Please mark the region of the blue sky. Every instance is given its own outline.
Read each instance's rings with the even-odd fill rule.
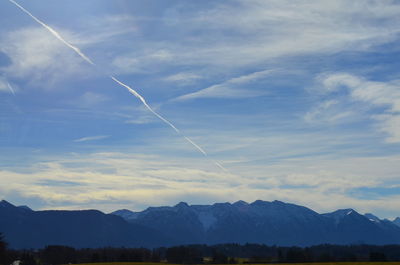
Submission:
[[[102,0],[53,2],[49,0],[33,1],[17,1],[38,18],[61,34],[65,40],[77,47],[98,66],[93,67],[8,0],[0,3],[0,196],[16,204],[26,204],[35,209],[76,209],[97,208],[106,212],[122,208],[141,210],[149,206],[177,204],[180,200],[195,204],[242,200],[279,200],[305,205],[319,212],[351,207],[361,212],[372,212],[381,217],[392,218],[400,215],[400,72],[400,4],[393,1],[265,1],[250,0],[220,1],[153,1]],[[152,108],[171,122],[209,154],[206,158],[192,145],[154,115],[132,94],[109,78],[110,73],[143,96]],[[215,166],[214,160],[223,165],[229,173]]]

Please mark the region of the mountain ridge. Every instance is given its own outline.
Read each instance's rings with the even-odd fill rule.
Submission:
[[[15,206],[4,200],[0,202],[0,228],[12,248],[39,248],[53,244],[66,245],[79,248],[86,247],[105,247],[109,246],[124,247],[155,247],[190,244],[251,243],[284,246],[308,246],[322,244],[372,244],[376,245],[393,244],[400,244],[400,226],[393,221],[382,220],[371,214],[362,215],[353,209],[341,209],[328,213],[320,214],[304,206],[278,201],[267,201],[257,200],[251,203],[240,201],[233,203],[215,203],[211,205],[190,205],[182,201],[174,206],[149,207],[141,212],[134,212],[126,209],[118,210],[108,214],[95,210],[66,211],[62,210],[35,211],[26,206]]]
[[[0,201],[0,228],[11,248],[21,249],[42,248],[48,245],[64,245],[79,248],[89,248],[110,246],[113,247],[135,247],[139,246],[154,247],[159,246],[159,242],[167,245],[173,243],[173,239],[168,238],[158,231],[153,230],[143,226],[130,224],[121,217],[114,215],[106,214],[97,210],[79,210],[75,211],[55,210],[34,211],[12,205],[6,201]]]
[[[363,243],[379,244],[400,243],[400,231],[392,221],[382,220],[371,214],[362,215],[353,209],[341,209],[328,213],[320,214],[306,207],[276,200],[272,202],[257,200],[251,203],[240,201],[233,203],[215,203],[211,205],[190,205],[182,202],[173,206],[151,207],[139,212],[125,210],[125,219],[131,223],[145,225],[149,227],[160,229],[181,238],[183,243],[203,243],[214,244],[230,242],[245,243],[249,242],[282,245],[308,245],[326,243],[342,244]],[[196,235],[187,240],[182,240],[188,238],[190,234]],[[174,230],[174,225],[181,228]],[[118,211],[111,213],[118,215]],[[162,222],[154,220],[164,220]]]

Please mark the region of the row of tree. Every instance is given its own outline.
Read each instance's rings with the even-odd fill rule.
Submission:
[[[152,250],[144,248],[110,248],[88,249],[77,249],[66,246],[48,246],[43,249],[37,250],[15,250],[7,249],[7,245],[0,233],[0,264],[9,265],[15,260],[20,260],[23,265],[41,265],[77,263],[104,262],[157,262],[166,261],[170,263],[183,264],[191,264],[212,263],[216,264],[251,263],[288,262],[320,262],[355,261],[400,261],[400,245],[375,246],[367,245],[352,245],[348,246],[334,245],[321,245],[303,248],[297,247],[285,247],[269,246],[258,244],[248,244],[244,245],[234,244],[221,244],[212,246],[202,245],[195,245],[179,246],[167,248],[157,248]]]
[[[268,246],[260,244],[247,244],[243,245],[235,244],[221,244],[213,246],[197,245],[174,247],[166,249],[166,253],[165,257],[168,262],[184,264],[205,262],[210,263],[224,264],[231,263],[289,263],[312,262],[340,262],[371,261],[400,261],[400,245],[373,246],[371,245],[351,245],[347,246],[339,245],[321,245],[303,248],[297,247],[286,247]]]
[[[0,232],[0,264],[6,264],[4,263],[8,260],[6,259],[7,257],[7,245],[2,234]]]

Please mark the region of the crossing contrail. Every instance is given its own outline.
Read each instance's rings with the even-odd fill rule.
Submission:
[[[109,75],[112,80],[121,86],[125,88],[132,94],[140,100],[146,108],[162,121],[172,128],[174,131],[180,135],[206,157],[209,155],[197,144],[192,140],[186,136],[182,134],[180,130],[169,121],[162,116],[150,107],[146,101],[143,96],[142,96],[136,91],[129,86],[124,83],[113,76]],[[97,67],[97,65],[78,48],[67,41],[55,30],[43,22],[19,4],[13,0],[8,0],[15,5],[34,20],[46,29],[59,40],[64,44],[75,52],[83,59],[88,63],[92,65]],[[218,167],[226,172],[230,172],[225,168],[219,163],[215,161],[211,161]],[[11,87],[12,93],[13,91]]]

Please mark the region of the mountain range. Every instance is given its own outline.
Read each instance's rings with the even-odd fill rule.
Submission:
[[[279,201],[270,202],[258,200],[251,203],[240,201],[233,203],[216,203],[212,205],[192,205],[182,202],[174,206],[152,207],[140,212],[135,212],[125,209],[106,214],[96,210],[64,211],[59,210],[45,211],[34,211],[26,206],[15,206],[3,200],[0,204],[0,230],[12,248],[41,248],[47,245],[64,245],[80,248],[91,248],[108,246],[121,247],[155,247],[188,244],[255,243],[284,246],[307,246],[327,243],[332,244],[372,244],[376,245],[395,244],[400,244],[400,217],[393,220],[381,219],[371,214],[362,215],[351,209],[341,209],[330,213],[320,214],[306,207]]]

